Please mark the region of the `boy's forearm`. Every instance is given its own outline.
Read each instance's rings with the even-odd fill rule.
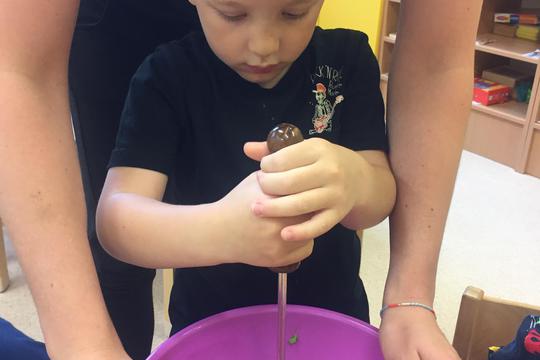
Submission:
[[[357,230],[369,228],[383,221],[390,213],[394,205],[396,194],[396,187],[393,175],[390,170],[386,167],[368,163],[356,154],[360,159],[357,160],[362,163],[363,172],[363,176],[357,176],[362,180],[356,189],[356,201],[352,209],[349,213],[341,222],[341,224],[351,229]]]
[[[429,304],[433,301],[439,252],[463,143],[467,120],[471,105],[474,50],[474,40],[482,1],[463,0],[454,2],[434,1],[403,2],[400,17],[399,38],[395,49],[390,78],[388,100],[388,122],[390,141],[390,158],[398,189],[396,205],[390,219],[391,249],[390,268],[384,296],[385,303],[405,301],[421,301]],[[433,32],[432,28],[445,28],[444,32]],[[437,88],[436,96],[429,90]]]
[[[126,262],[149,268],[171,268],[215,265],[224,261],[224,256],[218,243],[228,225],[223,222],[224,217],[223,213],[219,213],[219,203],[186,206],[167,204],[157,200],[131,193],[116,193],[101,199],[98,208],[97,222],[98,234],[101,243],[112,255]]]
[[[86,217],[80,172],[71,127],[67,98],[67,85],[61,81],[42,84],[21,73],[0,71],[0,127],[0,197],[0,214],[8,229],[20,262],[28,280],[37,308],[49,355],[56,359],[80,358],[85,360],[87,354],[107,351],[121,355],[123,350],[110,320],[102,298],[86,235]]]

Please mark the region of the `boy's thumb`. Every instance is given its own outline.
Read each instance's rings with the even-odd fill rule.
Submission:
[[[260,162],[264,156],[269,155],[270,153],[268,149],[266,141],[262,141],[264,142],[248,142],[244,144],[244,149],[243,147],[244,152],[247,156],[253,160],[258,161]]]

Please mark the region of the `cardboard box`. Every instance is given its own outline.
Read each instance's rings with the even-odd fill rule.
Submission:
[[[474,78],[474,88],[473,101],[480,103],[487,106],[506,102],[510,100],[511,88],[508,86],[500,84],[487,80],[479,78]]]
[[[502,35],[502,36],[511,37],[515,37],[517,29],[517,25],[506,24],[500,23],[495,23],[494,26],[493,30],[493,34]]]
[[[482,73],[482,79],[488,80],[497,83],[511,87],[515,87],[519,82],[528,81],[532,81],[533,77],[532,75],[524,73],[509,66],[500,66],[493,68],[484,70]]]

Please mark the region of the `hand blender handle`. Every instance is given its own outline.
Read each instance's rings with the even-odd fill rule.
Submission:
[[[304,140],[301,131],[294,125],[286,123],[281,123],[271,130],[267,138],[267,145],[270,152],[273,153],[286,147],[300,142]],[[269,268],[274,272],[279,273],[289,273],[297,270],[300,265],[300,261],[286,266]]]

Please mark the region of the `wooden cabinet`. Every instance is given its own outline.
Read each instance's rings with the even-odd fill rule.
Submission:
[[[525,0],[484,0],[478,31],[475,56],[475,74],[480,75],[483,70],[501,65],[508,65],[531,75],[534,79],[529,103],[513,101],[502,104],[485,106],[473,103],[465,143],[465,149],[511,167],[517,171],[540,177],[540,60],[524,55],[540,48],[540,43],[493,34],[494,23],[493,19],[495,12],[520,12],[524,8],[537,3]],[[381,70],[381,88],[384,94],[386,90],[394,44],[399,35],[396,34],[401,4],[400,0],[384,0],[379,59]]]
[[[540,178],[540,117],[538,113],[538,109],[536,109],[537,121],[533,123],[530,129],[527,133],[524,149],[524,153],[520,159],[521,163],[520,164],[524,170],[524,172]],[[537,100],[540,95],[537,94]]]

